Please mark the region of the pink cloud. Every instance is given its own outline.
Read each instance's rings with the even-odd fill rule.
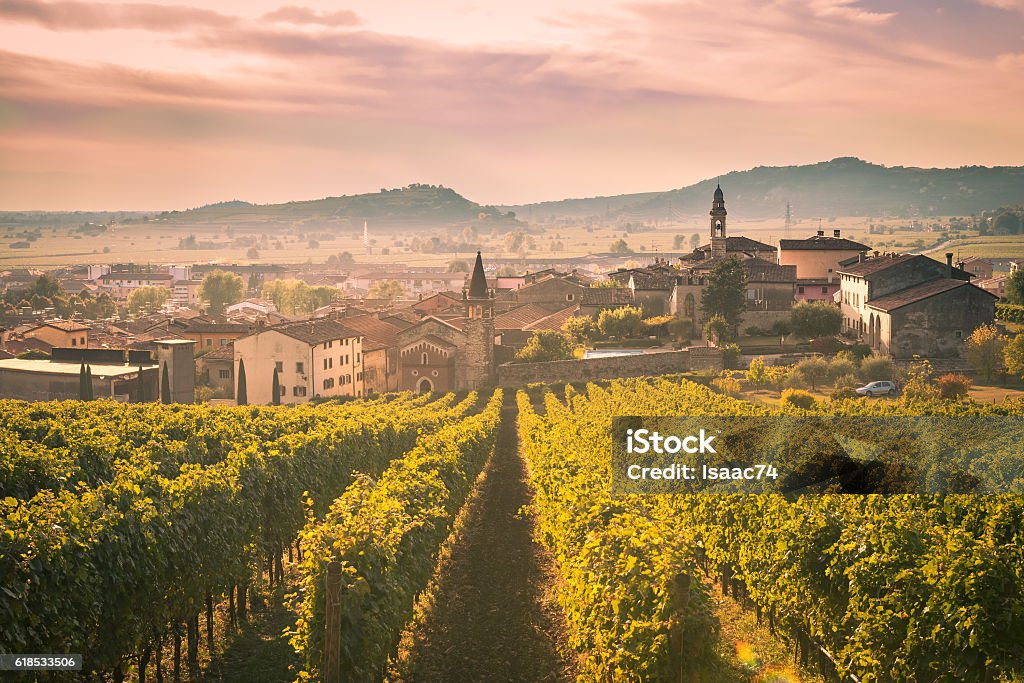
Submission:
[[[0,19],[35,23],[52,30],[83,30],[138,29],[153,31],[174,31],[203,26],[227,26],[238,22],[237,18],[209,10],[193,7],[147,3],[127,3],[77,2],[72,0],[51,2],[42,2],[38,0],[3,0],[0,4]]]
[[[362,23],[358,15],[350,10],[342,10],[331,12],[317,12],[311,8],[300,6],[285,6],[262,16],[263,20],[290,23],[300,25],[320,25],[332,27],[345,26],[353,26]]]

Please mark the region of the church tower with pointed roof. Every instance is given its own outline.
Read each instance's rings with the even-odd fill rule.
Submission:
[[[456,371],[457,384],[463,387],[476,388],[493,384],[495,379],[494,324],[494,294],[488,287],[480,251],[476,256],[474,268],[467,287],[463,294],[466,318],[464,324],[465,342]]]
[[[724,200],[724,194],[719,183],[714,193],[712,207],[710,212],[711,222],[711,256],[714,258],[724,258],[727,251],[726,222],[727,213]]]

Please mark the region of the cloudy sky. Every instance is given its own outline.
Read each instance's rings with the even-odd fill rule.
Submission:
[[[262,203],[356,193],[419,182],[447,184],[477,202],[506,203],[666,189],[751,166],[808,163],[850,154],[888,165],[938,166],[1024,164],[1024,0],[675,0],[671,2],[600,0],[354,0],[343,3],[278,0],[160,2],[0,0],[0,209],[177,209],[234,198]]]

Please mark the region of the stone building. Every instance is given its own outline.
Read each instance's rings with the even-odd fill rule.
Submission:
[[[755,326],[764,329],[770,328],[775,322],[788,319],[793,305],[797,274],[795,265],[779,265],[776,247],[745,237],[727,235],[727,215],[723,192],[719,186],[715,191],[711,211],[711,239],[709,243],[680,258],[678,272],[675,276],[667,312],[691,321],[696,329],[700,329],[706,321],[700,306],[702,293],[707,284],[707,278],[716,265],[726,258],[737,258],[743,266],[747,281],[746,292],[746,307],[741,319],[741,328]]]
[[[929,357],[955,357],[963,351],[963,341],[979,325],[993,323],[997,296],[969,282],[972,274],[953,266],[951,252],[943,264],[922,255],[904,254],[880,254],[867,258],[862,257],[840,267],[840,299],[844,330],[858,336],[879,354],[903,359],[918,355]]]
[[[433,391],[469,390],[495,384],[495,335],[494,292],[488,289],[481,256],[478,252],[468,287],[463,291],[463,317],[444,319],[430,315],[397,333],[399,358],[398,385],[399,390]]]

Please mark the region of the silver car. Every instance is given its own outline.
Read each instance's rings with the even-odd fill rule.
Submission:
[[[865,396],[894,396],[897,392],[896,385],[891,381],[875,381],[855,390],[858,395]]]

